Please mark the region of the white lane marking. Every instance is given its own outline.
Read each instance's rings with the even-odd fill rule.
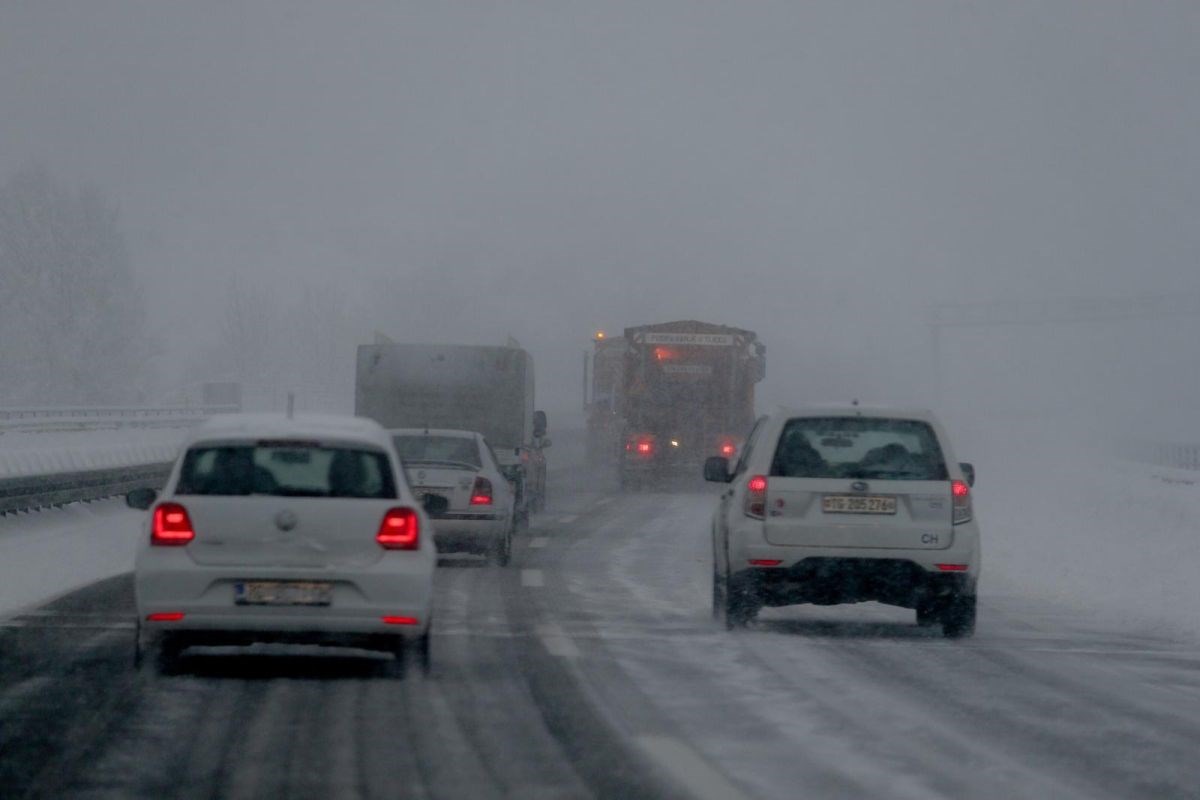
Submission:
[[[650,735],[641,735],[634,737],[637,744],[656,762],[662,767],[697,800],[747,800],[747,796],[733,785],[719,772],[712,767],[696,752],[679,740],[669,737]]]
[[[544,577],[542,571],[538,569],[523,569],[521,572],[521,582],[524,587],[540,587],[544,586]]]
[[[573,522],[578,519],[578,515],[566,515],[559,518],[558,522],[561,524],[569,524]]]
[[[547,544],[549,540],[548,537],[532,537],[529,542],[529,548],[544,548]]]
[[[546,623],[537,626],[538,635],[543,645],[550,654],[559,657],[570,659],[578,658],[580,654],[579,650],[570,638],[556,625],[552,623]]]

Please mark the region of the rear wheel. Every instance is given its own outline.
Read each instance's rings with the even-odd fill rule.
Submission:
[[[941,616],[943,635],[947,638],[957,639],[970,637],[974,634],[976,619],[976,597],[972,595],[956,595],[945,605]]]
[[[717,613],[718,619],[722,621],[726,630],[731,630],[745,627],[754,620],[761,606],[756,593],[743,583],[732,579],[727,575],[720,581],[720,597],[718,601],[716,585],[714,583],[714,609]]]
[[[494,545],[491,554],[491,558],[493,562],[500,566],[507,566],[511,560],[513,535],[513,526],[510,525]]]

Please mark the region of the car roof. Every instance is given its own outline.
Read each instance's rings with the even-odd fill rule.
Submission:
[[[390,440],[383,428],[376,422],[367,418],[330,414],[296,414],[290,417],[283,414],[263,413],[237,413],[215,415],[193,429],[186,440],[188,444],[203,441],[271,438],[292,439],[309,439],[346,442],[367,443],[386,448],[390,446]]]
[[[825,403],[799,406],[780,406],[776,412],[778,416],[787,417],[855,416],[873,418],[889,418],[919,420],[933,423],[938,421],[932,410],[915,407],[872,405],[865,405],[850,403]]]
[[[400,435],[424,435],[439,436],[457,438],[469,438],[473,439],[481,435],[473,431],[456,429],[424,428],[396,428],[394,429],[387,429],[386,433],[391,436]]]

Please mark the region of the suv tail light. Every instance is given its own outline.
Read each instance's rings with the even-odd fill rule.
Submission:
[[[376,536],[376,540],[384,549],[393,550],[419,550],[420,538],[420,528],[419,517],[413,509],[404,507],[390,509],[386,512]]]
[[[187,512],[182,505],[174,503],[163,503],[156,507],[152,519],[151,546],[183,546],[189,544],[195,537],[195,532]]]
[[[744,512],[746,516],[758,519],[765,519],[765,512],[768,483],[767,477],[762,475],[755,475],[748,480],[744,504]]]
[[[951,480],[952,504],[952,523],[956,525],[971,521],[973,514],[972,503],[969,486],[964,480]]]
[[[493,489],[490,480],[482,476],[476,476],[472,490],[469,504],[473,506],[478,505],[491,505],[493,502]]]

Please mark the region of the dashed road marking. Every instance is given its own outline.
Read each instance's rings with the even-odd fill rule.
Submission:
[[[637,744],[657,763],[662,767],[697,800],[746,800],[747,795],[738,789],[723,775],[711,766],[696,752],[679,740],[670,737],[651,735],[641,735],[634,737]]]
[[[542,571],[538,569],[523,569],[521,572],[521,582],[524,587],[540,587],[544,586],[544,577]]]
[[[529,548],[543,548],[547,545],[549,540],[548,537],[532,537],[529,542]]]
[[[580,653],[576,645],[558,626],[551,623],[547,623],[538,626],[538,635],[543,645],[550,654],[559,657],[571,659],[579,658]]]

